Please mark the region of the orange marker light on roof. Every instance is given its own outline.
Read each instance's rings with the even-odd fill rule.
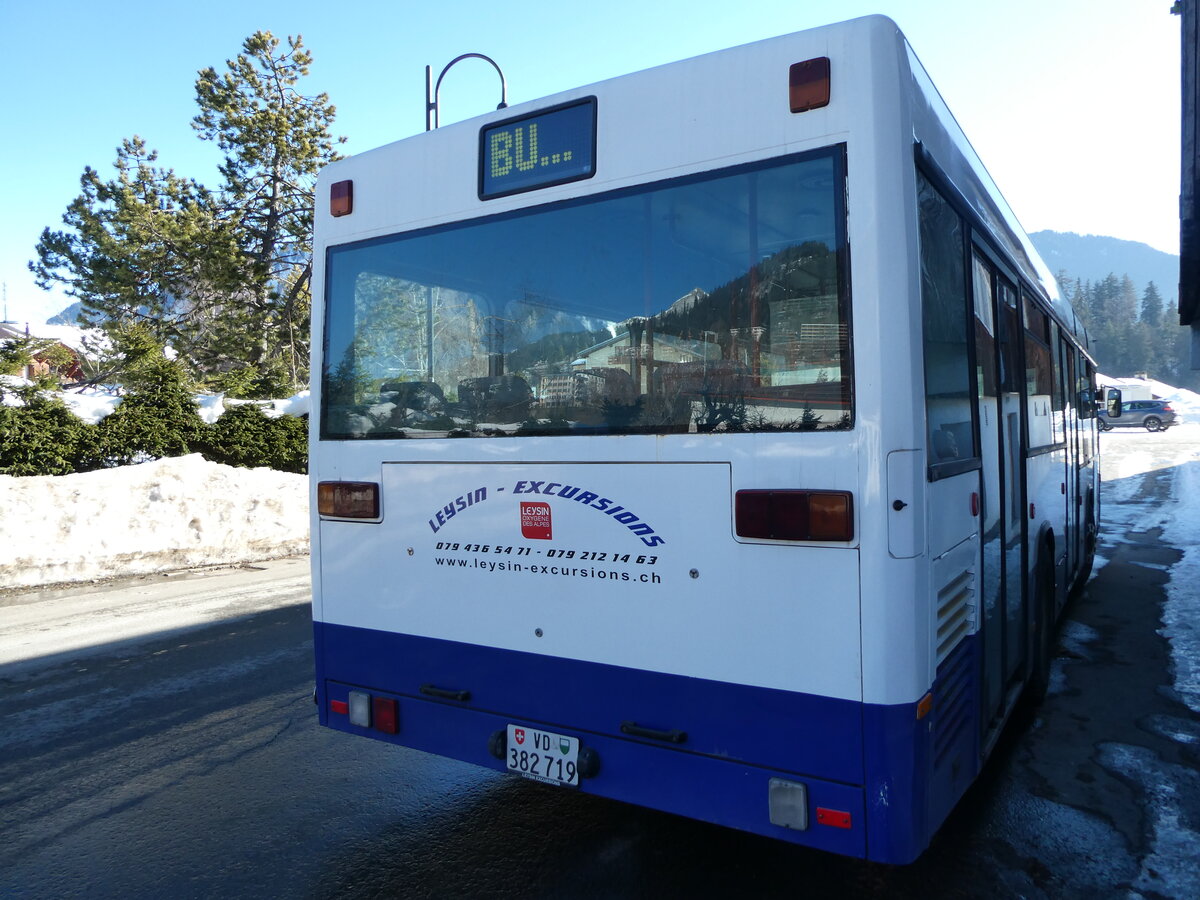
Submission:
[[[799,113],[826,106],[830,103],[830,60],[826,57],[820,57],[791,65],[789,72],[789,91],[790,109],[792,113]]]
[[[353,180],[344,180],[332,184],[330,188],[330,214],[334,217],[339,217],[351,214],[353,210]]]

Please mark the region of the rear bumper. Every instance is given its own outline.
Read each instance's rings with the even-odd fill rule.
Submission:
[[[602,665],[316,622],[315,631],[319,719],[326,726],[502,771],[505,764],[489,752],[489,738],[511,723],[574,736],[599,756],[599,772],[581,781],[579,790],[844,855],[895,863],[911,862],[928,843],[923,772],[929,756],[916,726],[915,705],[876,707],[848,701]],[[351,689],[398,700],[400,726],[396,735],[352,724],[343,709]],[[772,778],[804,785],[809,810],[804,830],[771,824],[768,797]],[[656,729],[686,732],[683,744],[669,744],[620,733],[622,721]],[[423,695],[422,685],[465,698],[458,700]]]

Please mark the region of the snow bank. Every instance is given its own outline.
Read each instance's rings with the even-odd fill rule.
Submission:
[[[0,517],[0,588],[89,580],[117,575],[144,574],[203,565],[240,563],[308,552],[308,477],[264,468],[246,469],[210,463],[197,454],[81,474],[40,477],[0,476],[3,513]]]

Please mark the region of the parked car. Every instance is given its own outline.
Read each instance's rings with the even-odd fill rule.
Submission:
[[[1170,426],[1176,424],[1176,413],[1166,400],[1130,400],[1122,403],[1122,415],[1116,418],[1110,417],[1107,410],[1102,408],[1098,412],[1098,423],[1101,431],[1108,431],[1115,427],[1143,427],[1151,432],[1164,431]]]

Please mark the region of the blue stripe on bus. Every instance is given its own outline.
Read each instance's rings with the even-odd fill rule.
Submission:
[[[959,729],[942,753],[942,772],[934,767],[934,749],[939,730],[938,709],[923,721],[916,720],[916,704],[882,706],[350,627],[316,622],[317,678],[321,724],[499,770],[505,767],[488,752],[487,737],[512,722],[575,735],[601,755],[601,776],[583,781],[583,791],[852,856],[902,864],[916,857],[977,770],[962,735],[974,736],[974,727]],[[390,735],[350,725],[347,716],[329,713],[330,700],[344,700],[353,687],[400,700],[400,734]],[[804,832],[772,825],[768,818],[767,785],[772,776],[802,782],[809,792],[810,823]],[[686,731],[687,740],[677,747],[619,733],[626,720],[650,729]],[[850,813],[853,828],[843,829],[815,823],[817,806]],[[422,695],[423,684],[445,691],[469,691],[470,700],[459,702]],[[953,659],[972,658],[969,647],[959,651],[939,670],[939,683]]]

